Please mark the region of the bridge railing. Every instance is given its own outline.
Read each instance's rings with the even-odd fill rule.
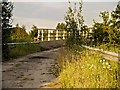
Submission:
[[[35,39],[34,37],[34,41],[45,41],[58,40],[63,40],[67,38],[67,32],[63,29],[42,29],[42,28],[38,30],[38,35]]]

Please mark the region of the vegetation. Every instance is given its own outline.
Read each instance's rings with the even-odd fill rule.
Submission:
[[[82,16],[81,14],[82,8],[82,4],[80,1],[79,6],[79,15],[76,20],[76,5],[74,9],[72,9],[69,5],[69,8],[66,17],[65,15],[65,20],[68,33],[67,43],[67,47],[64,47],[61,51],[59,57],[57,61],[57,69],[56,74],[59,78],[59,80],[57,83],[57,84],[61,86],[61,88],[120,88],[119,82],[120,76],[119,67],[119,63],[114,62],[103,58],[100,53],[101,52],[87,50],[81,46],[81,44],[85,44],[85,45],[89,43],[89,45],[94,46],[100,48],[104,49],[102,50],[107,50],[114,51],[118,53],[119,47],[119,43],[120,39],[119,35],[120,31],[119,25],[118,23],[120,19],[119,14],[120,14],[119,10],[120,11],[119,5],[118,4],[115,10],[111,12],[111,18],[108,16],[110,16],[108,11],[100,12],[100,17],[102,18],[103,22],[100,23],[95,21],[94,22],[92,29],[92,33],[91,34],[89,29],[85,24],[84,26],[84,21]],[[77,25],[80,25],[80,29],[78,28],[79,26]],[[83,41],[87,40],[86,41],[86,42]],[[56,82],[55,84],[53,85],[56,85]],[[70,31],[70,36],[69,34]]]
[[[67,39],[66,44],[70,46],[70,45],[75,44],[79,44],[80,36],[79,37],[80,31],[81,27],[82,28],[84,20],[83,21],[83,16],[81,15],[82,9],[82,2],[79,3],[79,7],[78,12],[76,8],[76,3],[74,4],[74,8],[71,7],[71,3],[69,2],[68,12],[67,13],[65,17],[65,19],[67,30],[66,30],[68,34],[67,37]]]
[[[38,30],[37,26],[33,25],[32,28],[31,33],[30,31],[30,36],[33,40],[35,36],[36,38],[38,35]]]
[[[63,30],[67,29],[66,24],[64,23],[58,23],[56,27],[56,29],[58,29],[59,31],[59,29]]]
[[[120,15],[119,17],[120,11],[120,5],[118,4],[115,10],[111,12],[111,15],[110,12],[106,11],[102,12],[101,11],[99,16],[103,19],[101,20],[104,21],[100,23],[95,21],[94,22],[92,29],[92,32],[90,36],[91,36],[91,39],[89,39],[86,41],[90,44],[89,45],[91,44],[91,46],[96,46],[94,47],[103,48],[101,49],[110,51],[114,52],[117,52],[117,54],[120,47],[119,44],[120,46],[120,35],[119,37],[120,31],[119,24],[118,24],[120,21]]]
[[[79,46],[75,47],[74,48],[73,50],[69,49],[63,49],[60,54],[59,56],[58,63],[59,80],[58,84],[63,88],[120,88],[119,83],[119,74],[120,74],[118,70],[119,64],[115,62],[107,60],[99,56],[99,52],[95,52],[87,50],[81,47],[77,47]],[[74,49],[76,48],[77,50]]]
[[[66,14],[65,19],[68,35],[67,39],[66,41],[68,46],[75,44],[81,45],[80,44],[88,45],[94,47],[94,46],[97,47],[101,47],[99,48],[103,47],[105,51],[106,50],[112,51],[114,52],[118,52],[120,41],[119,43],[120,39],[120,35],[119,37],[120,31],[119,25],[120,19],[120,15],[119,17],[120,11],[120,5],[118,4],[115,10],[114,9],[111,13],[107,11],[100,12],[100,15],[99,15],[102,19],[102,20],[101,24],[100,22],[95,22],[97,21],[93,20],[93,25],[92,29],[91,27],[92,31],[91,33],[90,30],[88,26],[84,24],[84,20],[82,14],[81,16],[82,8],[82,2],[79,3],[79,8],[77,13],[76,6],[76,2],[73,9],[72,8],[69,4],[67,15]],[[70,2],[69,3],[70,5]]]
[[[23,42],[32,41],[32,40],[26,31],[26,29],[24,25],[21,27],[20,28],[19,24],[17,24],[16,27],[11,28],[10,37],[9,43],[10,42]]]
[[[3,43],[7,43],[8,41],[8,40],[10,33],[10,29],[12,26],[12,17],[13,3],[9,2],[6,0],[7,1],[2,0],[0,3],[0,5],[2,8],[2,14],[0,18],[1,18],[2,22],[1,21],[2,31],[2,42]],[[2,51],[3,51],[2,56],[4,61],[4,58],[9,58],[9,54],[8,56],[9,52],[8,47],[9,46],[5,45],[2,44]]]
[[[38,43],[36,44],[28,44],[14,45],[10,45],[8,46],[10,53],[9,51],[9,56],[11,59],[21,57],[19,56],[24,56],[32,53],[39,52],[45,50],[45,48],[41,47],[42,46]]]
[[[120,45],[115,44],[111,44],[107,43],[106,44],[102,44],[98,46],[94,46],[97,48],[105,50],[103,51],[108,51],[112,52],[119,53],[120,47]]]

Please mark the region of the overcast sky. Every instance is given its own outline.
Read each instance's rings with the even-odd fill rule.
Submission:
[[[68,3],[66,2],[14,2],[13,19],[14,19],[13,24],[16,25],[17,23],[21,25],[25,25],[27,29],[29,29],[34,25],[38,26],[40,28],[55,28],[57,23],[60,22],[64,22],[64,18],[65,14],[67,11],[68,7]],[[82,13],[84,17],[85,23],[89,26],[91,26],[93,22],[93,19],[95,19],[95,20],[100,22],[101,20],[101,18],[99,18],[99,12],[102,11],[107,11],[105,10],[111,11],[115,9],[116,5],[117,5],[119,0],[115,2],[83,2],[83,11]]]

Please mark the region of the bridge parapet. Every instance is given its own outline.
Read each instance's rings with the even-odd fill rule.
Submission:
[[[34,41],[47,41],[58,40],[62,40],[66,39],[67,35],[67,31],[63,29],[47,29],[41,28],[38,30],[38,34],[37,38],[33,38],[36,40]]]

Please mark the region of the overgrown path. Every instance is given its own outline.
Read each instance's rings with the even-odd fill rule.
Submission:
[[[6,62],[1,63],[3,64],[2,70],[3,70],[2,78],[3,80],[3,88],[39,88],[42,84],[50,82],[56,78],[53,74],[52,72],[52,68],[53,69],[55,65],[55,61],[59,50],[61,48],[56,48],[58,49],[54,49],[50,50],[37,53],[28,55],[21,58]]]

